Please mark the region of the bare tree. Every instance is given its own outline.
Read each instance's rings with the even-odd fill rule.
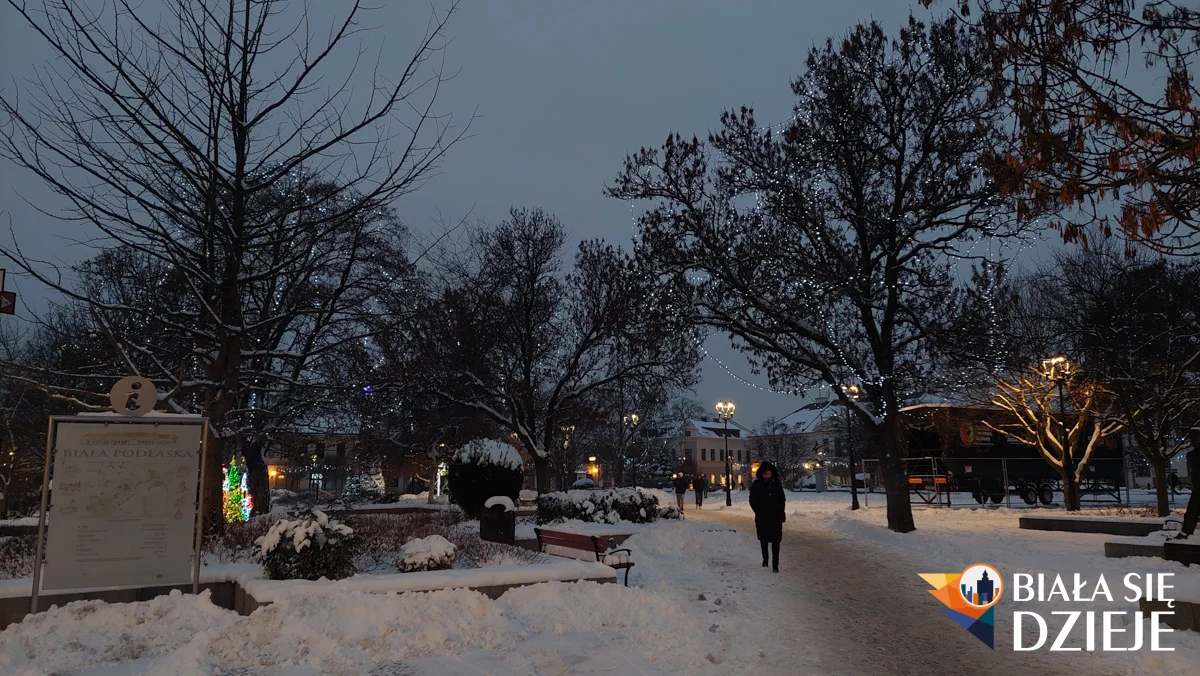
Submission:
[[[783,480],[794,480],[805,460],[804,448],[799,438],[787,424],[781,420],[769,417],[758,426],[749,440],[751,452],[757,457],[771,462],[777,466]]]
[[[971,241],[1011,233],[1008,203],[980,173],[980,160],[1003,142],[1001,114],[986,94],[993,67],[972,31],[952,20],[927,27],[912,19],[896,39],[889,40],[877,24],[857,26],[846,38],[811,50],[806,75],[792,84],[798,100],[793,119],[777,132],[759,125],[748,108],[722,115],[722,129],[705,142],[671,135],[661,149],[643,149],[629,159],[609,193],[617,198],[652,201],[640,219],[643,256],[692,295],[698,322],[730,333],[776,386],[799,388],[826,383],[864,423],[880,452],[888,498],[888,527],[905,533],[914,529],[901,456],[899,409],[904,401],[926,391],[938,370],[937,351],[948,322],[953,283],[949,260],[967,253]],[[865,395],[854,401],[842,391],[846,383],[859,385]]]
[[[1170,0],[949,0],[943,3],[979,24],[992,57],[1003,67],[996,69],[992,95],[1008,104],[1020,144],[1013,150],[1002,149],[986,161],[990,176],[1022,201],[1022,214],[1031,217],[1072,207],[1070,214],[1055,223],[1066,239],[1088,242],[1088,236],[1118,234],[1159,251],[1195,255],[1200,254],[1200,172],[1194,160],[1200,129],[1195,123],[1200,104],[1195,65],[1200,52],[1200,11],[1192,1]]]
[[[304,10],[273,0],[229,0],[219,5],[193,0],[164,4],[165,17],[125,0],[99,8],[71,0],[46,1],[36,7],[10,0],[19,20],[50,47],[56,58],[11,94],[0,95],[0,108],[6,116],[0,135],[0,153],[42,179],[69,207],[46,215],[93,227],[92,247],[127,251],[151,270],[170,275],[187,302],[162,313],[91,293],[87,278],[76,284],[24,255],[16,244],[0,248],[20,269],[92,309],[106,334],[115,314],[171,327],[190,342],[186,363],[167,363],[114,333],[109,340],[121,348],[119,375],[136,372],[175,382],[170,401],[177,409],[201,411],[226,439],[238,435],[229,417],[246,404],[245,362],[284,359],[291,369],[271,370],[274,382],[308,376],[304,329],[323,312],[334,312],[346,285],[327,270],[311,280],[292,276],[308,270],[302,261],[323,253],[306,248],[327,238],[359,240],[346,254],[355,258],[369,250],[371,227],[396,199],[420,187],[463,132],[433,108],[444,77],[438,64],[453,7],[434,11],[423,35],[392,75],[385,75],[378,58],[369,77],[359,77],[365,5],[353,1],[326,27]],[[301,322],[278,321],[273,293],[321,284],[333,292],[313,299]],[[220,454],[210,454],[208,494],[213,525],[219,523]],[[349,51],[355,64],[337,74],[336,55]],[[130,282],[144,289],[160,281],[141,275]],[[260,342],[262,332],[287,338]],[[247,305],[258,293],[261,313]],[[197,394],[193,401],[175,396],[186,390]]]
[[[1169,514],[1168,471],[1173,459],[1187,448],[1187,431],[1200,421],[1200,320],[1195,301],[1195,290],[1200,278],[1200,267],[1194,263],[1155,259],[1143,249],[1120,251],[1108,244],[1088,250],[1057,255],[1054,265],[1027,282],[1031,313],[1040,313],[1051,330],[1067,344],[1065,349],[1086,376],[1100,383],[1111,394],[1112,406],[1154,472],[1159,516]]]
[[[516,437],[533,458],[540,492],[548,489],[551,452],[561,447],[564,430],[595,411],[590,398],[608,386],[625,380],[690,386],[699,354],[693,329],[672,311],[671,292],[621,251],[594,241],[581,244],[571,273],[563,272],[560,255],[566,238],[561,222],[541,210],[513,209],[508,220],[475,236],[469,260],[454,273],[411,333],[423,367],[413,374],[422,388],[447,402],[473,409]]]
[[[985,419],[984,424],[995,431],[1007,435],[1018,442],[1035,448],[1043,458],[1058,471],[1063,485],[1064,505],[1068,511],[1078,511],[1081,506],[1080,483],[1089,467],[1092,454],[1103,438],[1119,431],[1123,425],[1109,414],[1110,396],[1095,383],[1077,377],[1070,363],[1056,358],[1035,369],[996,380],[991,403],[1009,414],[1011,422],[995,424]]]

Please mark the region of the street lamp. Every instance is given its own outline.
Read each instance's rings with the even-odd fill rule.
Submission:
[[[848,402],[846,406],[847,428],[847,443],[848,461],[850,465],[850,479],[852,502],[852,510],[857,510],[860,508],[858,498],[856,483],[856,467],[854,447],[852,441],[851,409]],[[851,400],[857,400],[860,393],[860,388],[856,385],[850,384],[842,386],[843,393]]]
[[[717,401],[716,406],[717,412],[724,424],[726,477],[726,506],[732,506],[731,491],[732,474],[731,461],[728,446],[728,422],[733,416],[735,409],[735,404],[731,401]]]
[[[1056,383],[1058,391],[1060,414],[1060,428],[1063,462],[1067,465],[1071,465],[1071,453],[1068,447],[1069,442],[1066,427],[1066,419],[1064,385],[1065,381],[1072,375],[1072,364],[1062,355],[1042,361],[1043,377]],[[1064,498],[1066,498],[1066,488],[1064,484]],[[1073,466],[1066,469],[1073,471]]]
[[[620,451],[617,460],[617,476],[618,482],[623,484],[625,479],[624,475],[626,455],[625,450],[625,439],[626,429],[628,429],[632,436],[632,431],[637,428],[640,418],[636,413],[633,413],[622,416],[622,423],[623,427],[620,431],[619,446]],[[633,483],[636,488],[636,463],[631,461],[630,466],[634,476]]]

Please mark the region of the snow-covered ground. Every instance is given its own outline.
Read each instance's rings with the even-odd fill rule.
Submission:
[[[213,606],[204,598],[178,596],[135,604],[78,603],[37,616],[0,633],[0,674],[26,676],[55,673],[109,676],[132,674],[574,674],[677,674],[889,673],[896,660],[915,657],[880,652],[871,627],[844,624],[846,613],[870,614],[899,634],[945,646],[956,628],[935,602],[927,603],[917,572],[956,572],[975,562],[991,563],[1007,575],[1013,572],[1103,574],[1119,580],[1126,572],[1174,572],[1179,595],[1200,577],[1180,565],[1156,559],[1105,559],[1102,543],[1112,536],[1019,530],[1016,520],[1028,510],[997,508],[915,509],[917,532],[902,535],[887,530],[882,494],[870,495],[871,508],[849,512],[847,493],[789,493],[785,541],[782,576],[760,569],[744,491],[730,509],[714,493],[700,514],[686,501],[688,519],[643,526],[622,545],[633,550],[630,585],[552,582],[512,590],[496,601],[463,589],[401,594],[367,594],[353,588],[284,598],[244,619]],[[1057,654],[1061,672],[1193,674],[1200,655],[1200,634],[1178,631],[1165,637],[1175,652],[1131,655]],[[908,604],[905,617],[890,617],[897,607],[840,607],[823,584],[874,584],[891,590],[892,603]],[[972,642],[983,674],[1017,659],[1040,660],[1046,654],[1000,654],[1011,637],[1011,623],[999,613],[996,655]],[[798,552],[823,549],[835,560],[867,561],[866,570],[805,570]],[[1133,610],[1134,604],[1119,602],[1092,610]],[[1051,603],[1038,606],[1040,612],[1062,609]],[[860,560],[845,555],[870,549]]]

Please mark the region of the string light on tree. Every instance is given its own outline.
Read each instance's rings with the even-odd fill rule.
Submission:
[[[252,497],[248,491],[246,475],[235,458],[228,467],[223,468],[224,475],[223,486],[223,514],[227,523],[244,521],[248,520],[252,511],[253,503]]]

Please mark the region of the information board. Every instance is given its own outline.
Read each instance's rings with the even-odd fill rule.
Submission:
[[[143,418],[116,422],[57,420],[53,430],[52,522],[47,534],[45,565],[40,590],[182,584],[192,582],[191,560],[195,532],[198,476],[201,464],[204,424],[202,420],[181,421]]]

